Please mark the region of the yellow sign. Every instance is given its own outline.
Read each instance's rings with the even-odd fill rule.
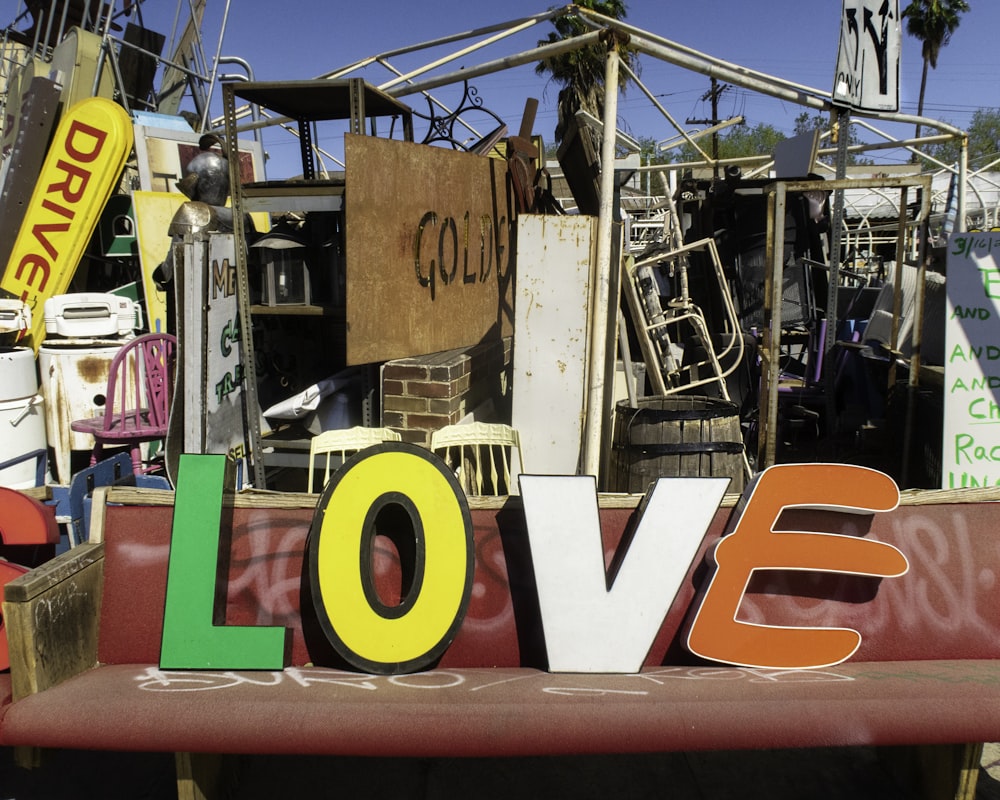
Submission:
[[[122,107],[104,98],[89,98],[76,104],[66,113],[58,126],[0,284],[0,289],[26,302],[32,310],[31,342],[36,354],[44,336],[44,301],[50,297],[66,292],[106,204],[116,185],[132,146],[132,127],[128,115]]]
[[[166,292],[160,289],[152,278],[157,267],[167,258],[171,245],[169,226],[178,209],[189,199],[181,193],[137,191],[132,195],[137,227],[136,231],[149,330],[155,332],[167,331],[167,303]]]

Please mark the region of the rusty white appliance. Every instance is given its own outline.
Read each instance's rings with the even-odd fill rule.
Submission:
[[[44,308],[46,337],[58,336],[64,338],[99,338],[128,336],[142,323],[138,304],[126,297],[108,293],[73,293],[54,296],[45,301]]]
[[[45,417],[48,440],[53,452],[53,474],[60,483],[69,483],[74,471],[73,453],[90,453],[94,441],[89,435],[72,431],[70,425],[73,420],[96,416],[103,412],[110,364],[120,346],[134,335],[134,330],[141,322],[138,305],[129,298],[113,294],[95,293],[75,293],[55,296],[45,302],[46,338],[37,352],[41,390],[46,399]],[[81,455],[76,466],[84,466]]]
[[[27,304],[15,299],[0,299],[0,486],[16,489],[32,488],[38,483],[38,465],[44,465],[47,445],[43,397],[39,393],[39,387],[33,348],[16,346],[16,342],[31,328],[31,312]]]

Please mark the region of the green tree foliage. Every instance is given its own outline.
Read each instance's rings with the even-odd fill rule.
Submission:
[[[719,135],[719,158],[723,159],[753,156],[772,155],[776,144],[786,138],[780,130],[767,123],[759,123],[753,126],[737,125]],[[703,156],[689,144],[686,143],[673,151],[672,160],[678,162],[698,161],[703,160]],[[704,139],[700,146],[707,153],[711,153],[711,143]]]
[[[812,115],[804,111],[796,117],[794,131],[795,135],[807,134],[818,128],[823,133],[830,125],[828,118],[818,113]],[[856,153],[847,153],[847,165],[870,165],[874,163],[871,159],[859,157]],[[854,146],[862,143],[855,128],[847,125],[848,146]],[[832,166],[837,159],[833,154],[819,157],[822,162]],[[821,141],[821,148],[830,144],[824,145]]]
[[[907,32],[921,41],[923,62],[922,74],[918,100],[918,116],[922,116],[923,112],[928,68],[936,68],[940,50],[948,44],[952,35],[959,25],[961,14],[969,11],[969,4],[964,0],[913,0],[902,13],[902,18],[906,23]],[[920,136],[920,125],[916,129],[916,135]]]
[[[967,130],[969,141],[969,165],[974,168],[981,168],[1000,157],[1000,108],[980,108],[974,112]],[[960,150],[959,142],[952,140],[925,148],[927,152],[939,161],[949,165],[958,162]]]
[[[562,141],[569,120],[579,110],[587,111],[599,119],[603,119],[605,67],[608,52],[604,44],[578,48],[546,59],[536,64],[536,74],[547,76],[561,86],[558,97],[559,118],[555,131],[555,141]],[[578,15],[572,13],[554,18],[553,23],[556,30],[538,42],[539,46],[560,42],[593,31]],[[624,0],[578,0],[576,5],[617,20],[624,20],[627,9]],[[622,62],[634,70],[636,66],[635,53],[619,40],[616,44]],[[622,71],[619,77],[619,89],[624,90],[628,76]]]
[[[786,138],[782,132],[770,124],[762,123],[752,126],[737,125],[719,137],[719,158],[724,159],[746,156],[765,155],[773,154],[776,145]]]
[[[670,164],[670,159],[669,154],[663,154],[657,149],[658,140],[650,136],[637,136],[636,139],[640,146],[639,154],[642,164],[647,165]]]

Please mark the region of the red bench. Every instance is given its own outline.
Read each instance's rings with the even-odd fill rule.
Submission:
[[[516,497],[474,504],[475,586],[463,625],[434,671],[394,677],[361,675],[341,663],[316,623],[301,572],[315,496],[238,495],[232,518],[226,579],[225,624],[282,625],[291,629],[291,667],[279,672],[161,671],[158,665],[172,516],[172,493],[112,489],[105,515],[103,542],[81,545],[8,585],[4,609],[12,644],[13,703],[1,711],[0,745],[172,752],[183,754],[284,754],[412,756],[523,756],[849,746],[918,745],[964,768],[964,796],[973,796],[978,743],[1000,740],[1000,536],[995,503],[974,500],[996,494],[906,493],[899,509],[873,517],[869,537],[896,545],[910,558],[910,572],[900,578],[883,580],[809,573],[759,573],[751,581],[739,618],[782,625],[855,627],[864,639],[848,662],[827,669],[774,671],[704,664],[683,648],[681,631],[705,571],[704,555],[724,530],[732,505],[720,508],[639,675],[548,674],[523,513]],[[601,524],[610,553],[635,515],[636,498],[601,498]],[[849,530],[844,515],[799,511],[805,530]],[[377,564],[386,590],[394,584],[392,558],[388,554]],[[955,797],[958,777],[953,773],[945,796]]]

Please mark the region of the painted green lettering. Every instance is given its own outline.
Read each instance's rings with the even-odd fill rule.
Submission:
[[[187,454],[181,456],[176,489],[161,646],[160,667],[164,669],[210,669],[279,670],[287,666],[286,651],[287,628],[276,626],[218,626],[213,623],[214,614],[222,511],[223,490],[233,486],[233,464],[223,455],[203,455]]]

